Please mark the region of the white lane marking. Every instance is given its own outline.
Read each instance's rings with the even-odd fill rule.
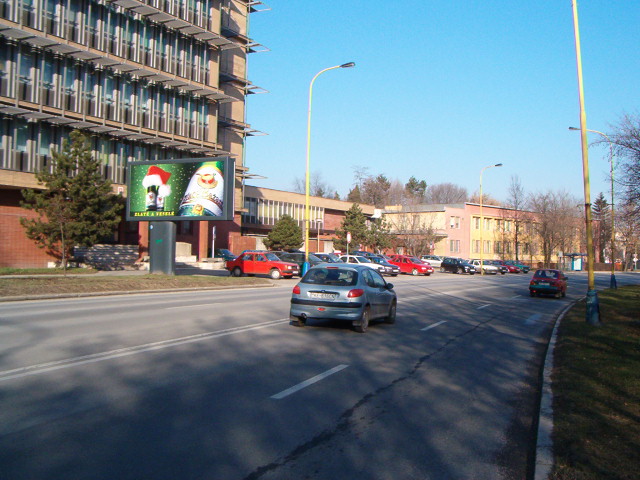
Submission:
[[[425,331],[436,327],[442,324],[447,323],[447,321],[441,321],[434,324],[433,324],[421,329],[421,331]]]
[[[509,299],[513,299],[511,300],[516,299],[522,297],[522,295],[516,295],[512,297]]]
[[[483,305],[479,307],[476,308],[478,309],[483,309],[487,307],[491,306],[491,304],[486,304],[484,305]]]
[[[340,371],[348,367],[348,365],[341,364],[321,374],[315,376],[290,388],[285,390],[270,397],[270,398],[278,400],[286,397],[306,387],[318,382],[323,379]]]
[[[57,361],[29,366],[0,372],[0,382],[78,366],[143,353],[182,345],[260,329],[278,325],[291,320],[287,318],[227,329],[214,332],[209,332],[173,339],[114,350]]]
[[[532,315],[525,320],[525,325],[531,325],[535,323],[540,320],[542,316],[540,313],[537,313]]]
[[[198,304],[192,305],[193,304],[170,307],[165,307],[165,310],[176,309],[181,309],[199,307],[209,306],[218,304],[223,303],[228,303],[226,302],[221,301],[219,302],[214,302],[202,304]]]

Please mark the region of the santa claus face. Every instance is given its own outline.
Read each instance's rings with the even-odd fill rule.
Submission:
[[[209,189],[217,186],[218,182],[216,173],[215,169],[204,168],[196,173],[197,177],[197,182],[200,187]]]

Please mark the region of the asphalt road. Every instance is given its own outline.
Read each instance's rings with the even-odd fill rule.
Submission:
[[[528,275],[471,276],[436,273],[429,278],[404,276],[390,279],[399,295],[397,324],[374,324],[365,335],[356,333],[347,325],[320,321],[299,329],[288,324],[288,301],[295,281],[282,280],[271,288],[0,303],[0,479],[337,479],[524,479],[530,474],[541,362],[556,315],[586,292],[586,274],[570,274],[570,289],[566,299],[528,297]],[[617,283],[640,283],[640,276],[620,274]],[[597,275],[598,288],[608,287],[609,275]]]

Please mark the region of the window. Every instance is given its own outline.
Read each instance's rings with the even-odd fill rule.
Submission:
[[[480,227],[480,218],[478,217],[474,217],[473,220],[474,225],[474,229],[478,230]]]
[[[474,240],[472,244],[472,252],[475,253],[480,253],[480,241],[478,240]]]
[[[450,219],[450,228],[454,229],[459,229],[460,227],[460,217],[458,216],[451,216]]]
[[[460,240],[450,240],[450,252],[453,253],[459,253],[460,251]]]

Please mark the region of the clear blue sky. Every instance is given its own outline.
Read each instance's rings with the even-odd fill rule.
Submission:
[[[518,175],[526,192],[565,189],[582,200],[583,192],[580,133],[567,130],[569,126],[579,126],[579,106],[571,0],[524,1],[520,0],[406,0],[399,2],[372,0],[317,1],[265,0],[272,10],[251,14],[250,37],[271,51],[249,55],[248,79],[270,92],[248,97],[247,123],[269,135],[248,138],[245,163],[254,173],[269,177],[265,180],[250,180],[253,185],[291,191],[295,177],[304,178],[305,166],[308,89],[312,77],[322,69],[353,60],[356,68],[332,70],[321,75],[314,84],[312,117],[311,170],[317,172],[344,197],[354,183],[354,166],[367,167],[370,174],[382,174],[405,183],[411,175],[430,184],[449,182],[468,188],[469,194],[478,190],[480,170],[489,164],[504,163],[504,167],[484,171],[483,190],[499,200],[506,200],[511,176]],[[624,113],[637,113],[640,109],[640,0],[583,0],[578,3],[582,51],[587,128],[608,132]],[[589,149],[592,202],[600,191],[609,196],[608,148],[594,146]],[[598,139],[596,134],[589,134],[589,143]]]

